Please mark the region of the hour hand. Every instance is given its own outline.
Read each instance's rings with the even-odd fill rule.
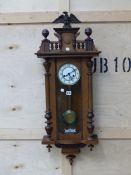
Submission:
[[[70,76],[70,73],[69,73],[65,75],[62,76],[65,77]]]
[[[73,80],[73,78],[69,73],[69,76],[70,80]]]
[[[62,77],[67,77],[68,75],[67,73],[66,75],[62,75]]]

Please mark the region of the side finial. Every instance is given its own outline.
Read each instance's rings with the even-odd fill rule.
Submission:
[[[86,28],[85,30],[85,34],[89,37],[87,38],[90,38],[90,36],[92,33],[92,29],[90,28]]]
[[[43,29],[42,32],[43,37],[44,35],[45,40],[46,40],[49,34],[49,31],[47,29]]]
[[[93,51],[95,49],[93,39],[90,37],[92,33],[92,29],[91,28],[87,28],[85,29],[85,33],[87,36],[86,40],[85,38],[86,50],[89,51]]]

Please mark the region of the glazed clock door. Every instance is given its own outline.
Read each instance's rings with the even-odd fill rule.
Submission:
[[[76,61],[69,59],[65,59],[68,61],[65,61],[57,60],[57,114],[58,132],[59,130],[58,138],[61,139],[65,139],[67,138],[68,140],[72,138],[72,137],[75,139],[80,139],[81,137],[82,132],[81,127],[82,123],[81,122],[81,78],[81,72],[80,61],[79,59]]]

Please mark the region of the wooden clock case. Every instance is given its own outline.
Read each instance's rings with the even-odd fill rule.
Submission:
[[[46,104],[46,110],[45,115],[46,121],[46,125],[45,129],[47,133],[47,135],[43,137],[42,144],[46,144],[49,152],[52,144],[62,149],[62,153],[66,154],[72,165],[75,154],[79,153],[81,148],[87,145],[89,146],[91,150],[94,145],[98,143],[97,135],[93,134],[94,127],[93,124],[93,119],[94,115],[93,113],[92,80],[92,63],[91,59],[95,56],[98,56],[100,52],[95,48],[93,40],[90,36],[92,33],[92,29],[90,28],[85,29],[85,33],[88,37],[84,40],[77,40],[79,28],[73,28],[67,24],[62,28],[54,28],[56,38],[57,37],[58,41],[51,41],[47,38],[50,32],[45,28],[42,33],[44,37],[39,50],[36,54],[39,58],[44,58],[45,78]],[[80,72],[80,78],[79,82],[71,87],[72,94],[69,98],[65,93],[69,87],[61,83],[58,78],[58,74],[59,68],[63,65],[68,63],[76,65]],[[71,107],[77,114],[77,123],[75,127],[78,132],[74,133],[65,133],[61,131],[65,126],[61,121],[62,113],[68,108],[69,102]],[[63,93],[59,90],[64,89]]]

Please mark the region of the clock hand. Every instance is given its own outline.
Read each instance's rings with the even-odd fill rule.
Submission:
[[[71,75],[69,74],[73,72],[70,72],[67,74],[62,76],[65,77],[69,76]]]
[[[69,76],[70,80],[74,79],[73,78],[73,76],[71,76],[71,74],[72,72],[68,73],[67,76]]]
[[[65,77],[69,75],[67,74],[65,75],[62,76]]]
[[[65,77],[69,77],[69,80],[72,80],[73,78],[70,74],[69,72],[67,75],[63,75],[64,79]]]
[[[70,72],[70,74],[76,71],[75,70],[74,68],[73,71]]]
[[[70,74],[76,71],[75,70],[74,68],[73,70],[65,75],[62,76],[65,77],[69,76],[73,78]]]
[[[70,80],[73,80],[73,78],[69,73]]]

